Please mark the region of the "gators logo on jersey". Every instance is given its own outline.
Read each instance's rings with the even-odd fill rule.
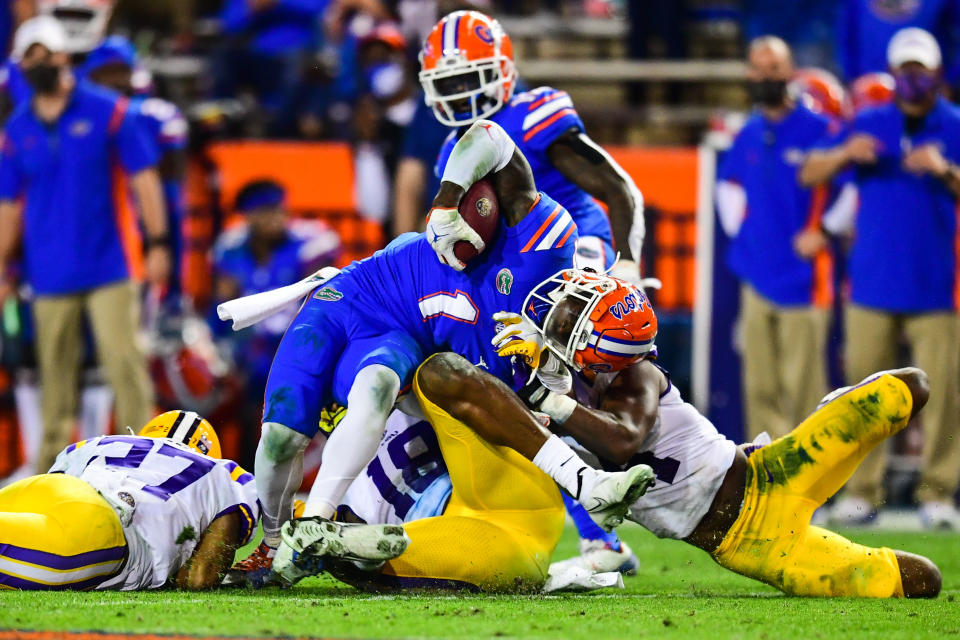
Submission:
[[[498,273],[496,277],[496,285],[497,289],[501,294],[508,295],[510,294],[514,280],[512,272],[508,268],[503,268]]]
[[[313,295],[314,298],[325,301],[338,301],[343,298],[343,293],[330,286],[326,286],[316,291]]]

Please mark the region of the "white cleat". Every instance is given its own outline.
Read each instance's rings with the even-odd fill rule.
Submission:
[[[552,575],[564,575],[573,568],[579,568],[594,573],[618,572],[625,575],[635,575],[639,564],[636,556],[624,541],[620,541],[620,550],[615,550],[608,544],[602,540],[591,540],[581,539],[579,545],[580,555],[551,564],[549,572]]]
[[[273,571],[289,586],[308,576],[316,575],[322,571],[324,558],[333,558],[356,562],[369,566],[397,557],[405,551],[410,541],[402,526],[396,525],[376,525],[341,523],[317,517],[289,520],[281,529],[281,543],[273,560]]]
[[[633,503],[642,496],[655,481],[655,476],[651,466],[639,464],[623,472],[613,472],[597,471],[597,478],[589,492],[581,493],[578,500],[586,509],[594,521],[606,531],[610,531],[621,524]]]
[[[849,495],[841,498],[835,502],[829,513],[828,521],[830,525],[854,527],[871,525],[877,520],[878,512],[871,502],[863,498]]]
[[[921,504],[919,511],[921,520],[925,528],[937,530],[960,530],[960,513],[954,505],[947,502],[929,501]]]

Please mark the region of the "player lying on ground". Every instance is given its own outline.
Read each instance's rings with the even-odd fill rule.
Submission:
[[[496,124],[482,120],[471,126],[454,148],[435,199],[427,234],[404,234],[373,256],[349,266],[310,296],[287,331],[275,356],[266,389],[262,434],[256,457],[256,480],[263,508],[264,542],[252,556],[237,565],[228,580],[260,586],[270,579],[273,552],[281,541],[280,526],[292,516],[292,496],[301,483],[303,450],[318,431],[322,410],[335,402],[350,408],[325,444],[321,466],[305,508],[306,517],[330,518],[350,484],[375,455],[387,419],[402,389],[411,383],[415,369],[430,353],[456,351],[487,367],[502,380],[514,379],[510,363],[497,357],[488,340],[496,331],[495,311],[519,311],[527,291],[551,273],[572,264],[576,228],[567,211],[537,190],[528,164],[504,131]],[[501,225],[489,248],[458,214],[458,206],[469,186],[488,176],[498,197]],[[485,251],[467,267],[455,255],[455,239],[470,236],[475,247]],[[596,519],[611,524],[609,513],[619,513],[619,505],[594,503]],[[438,255],[455,269],[438,263]]]
[[[415,436],[396,440],[400,445],[387,445],[394,465],[402,466],[404,478],[412,485],[429,484],[420,495],[419,510],[422,515],[438,514],[409,522],[403,526],[411,541],[405,553],[385,564],[378,573],[353,571],[349,565],[316,562],[304,548],[312,542],[307,535],[296,549],[302,562],[331,571],[348,582],[367,588],[414,587],[468,588],[489,591],[539,591],[547,577],[551,555],[563,529],[564,511],[557,484],[594,513],[607,504],[635,500],[653,480],[652,469],[640,464],[619,475],[601,473],[579,464],[570,449],[540,423],[508,386],[453,352],[432,355],[418,369],[413,380],[413,393],[433,430],[442,458],[432,460],[428,451],[419,451],[415,463],[409,459],[408,444],[416,447]],[[281,577],[302,578],[301,566],[290,566],[278,553],[273,566]],[[388,481],[381,466],[366,472],[374,483]],[[449,484],[429,485],[441,479],[444,460],[449,473]],[[370,489],[357,488],[361,498],[370,497]],[[419,432],[420,442],[426,446],[428,430]]]
[[[24,479],[0,490],[0,588],[33,590],[154,589],[171,584],[184,589],[203,589],[217,586],[233,561],[236,549],[247,542],[257,526],[259,507],[252,476],[230,460],[220,459],[220,443],[211,425],[194,412],[170,411],[154,418],[135,436],[105,436],[75,443],[61,452],[49,473]],[[385,548],[393,544],[393,553],[367,553],[350,542],[358,537],[369,541],[371,527],[353,525],[326,532],[314,551],[317,556],[335,553],[344,558],[381,561],[405,549],[406,537],[395,527],[375,527]]]
[[[605,367],[619,363],[592,341],[594,336],[644,335],[656,318],[645,296],[624,281],[569,269],[542,284],[523,307],[528,335],[541,332],[544,344],[576,372],[573,385],[577,400],[541,389],[532,390],[533,406],[551,415],[552,428],[569,434],[597,456],[606,469],[645,462],[655,469],[656,484],[632,506],[629,517],[661,537],[681,539],[708,552],[719,564],[735,572],[767,583],[791,595],[883,597],[936,597],[942,580],[937,566],[924,557],[901,551],[865,547],[809,523],[813,512],[842,487],[869,451],[902,429],[928,400],[928,384],[926,374],[915,367],[878,373],[853,386],[829,394],[816,411],[788,435],[762,447],[742,450],[718,433],[712,424],[682,399],[664,371],[647,356],[620,372],[605,372]]]
[[[104,436],[72,444],[60,453],[49,473],[20,480],[0,491],[0,587],[19,589],[143,589],[164,587],[169,582],[190,590],[215,586],[232,561],[235,551],[255,532],[259,509],[252,476],[232,461],[220,459],[220,444],[210,424],[193,412],[171,411],[156,417],[141,430],[141,436]]]

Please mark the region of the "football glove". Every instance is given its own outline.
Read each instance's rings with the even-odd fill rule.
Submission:
[[[441,261],[459,271],[466,267],[466,263],[457,258],[453,249],[458,241],[468,241],[479,253],[484,250],[485,244],[477,232],[465,221],[456,208],[434,207],[430,212],[427,219],[426,233],[429,243]]]
[[[501,311],[493,314],[493,320],[503,325],[502,329],[495,335],[491,342],[500,357],[520,356],[534,370],[539,368],[544,348],[543,338],[531,322],[519,314]]]
[[[329,407],[322,409],[319,422],[319,429],[329,435],[337,426],[346,414],[347,408],[334,403]]]
[[[560,394],[565,394],[570,390],[572,382],[569,370],[554,354],[546,350],[542,336],[530,321],[519,314],[507,312],[499,312],[492,315],[495,321],[504,326],[491,341],[500,357],[520,356],[532,370],[528,383],[533,381],[536,376],[541,380],[548,390]]]
[[[618,259],[609,271],[609,275],[640,286],[645,291],[649,289],[658,290],[662,289],[662,283],[658,278],[652,277],[641,277],[638,264],[634,261],[623,259]]]

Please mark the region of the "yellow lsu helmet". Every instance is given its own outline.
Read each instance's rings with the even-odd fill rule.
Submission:
[[[222,454],[218,437],[212,425],[205,419],[194,411],[172,410],[161,414],[155,417],[142,428],[137,435],[155,438],[168,438],[181,443],[202,454],[215,458],[221,458]]]

